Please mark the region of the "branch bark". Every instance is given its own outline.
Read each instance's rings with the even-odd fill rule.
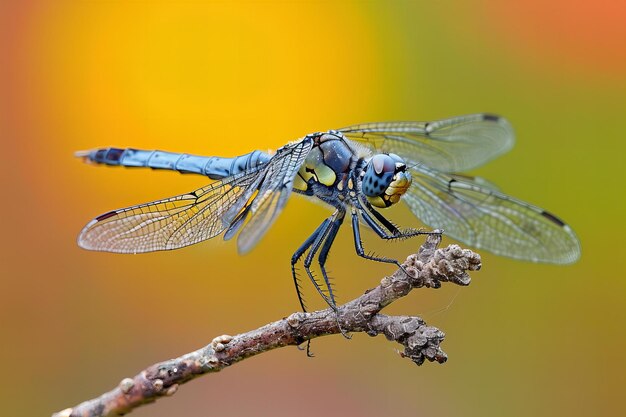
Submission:
[[[180,385],[204,374],[215,372],[249,357],[277,348],[292,345],[299,345],[308,340],[322,336],[340,333],[342,329],[349,332],[365,332],[372,337],[382,333],[389,340],[401,344],[404,348],[402,355],[420,366],[425,360],[444,363],[448,357],[439,347],[445,336],[438,328],[428,326],[421,318],[413,316],[388,316],[379,313],[385,306],[406,295],[414,288],[426,287],[439,288],[443,281],[465,286],[471,282],[468,272],[480,269],[482,260],[478,254],[453,244],[443,249],[437,249],[441,239],[440,235],[429,235],[417,253],[408,257],[403,266],[392,275],[382,279],[380,285],[340,307],[338,316],[330,309],[307,313],[299,312],[254,330],[234,336],[224,335],[214,338],[209,345],[180,357],[152,365],[133,377],[123,379],[116,388],[96,398],[53,414],[53,417],[87,417],[123,415],[144,404],[155,401],[160,397],[173,395]]]

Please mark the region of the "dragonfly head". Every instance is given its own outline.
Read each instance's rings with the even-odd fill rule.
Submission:
[[[361,187],[369,202],[375,207],[384,208],[388,207],[398,202],[400,198],[408,189],[411,184],[412,180],[405,163],[398,155],[392,154],[375,154],[368,162],[364,171]]]

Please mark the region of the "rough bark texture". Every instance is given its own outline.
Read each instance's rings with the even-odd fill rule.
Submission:
[[[214,338],[210,344],[200,349],[176,358],[152,365],[131,378],[124,378],[116,388],[96,398],[56,413],[52,417],[105,416],[116,416],[125,414],[142,405],[154,401],[160,397],[173,395],[180,385],[201,375],[218,371],[244,359],[273,349],[290,345],[299,345],[306,341],[317,337],[344,332],[365,332],[372,337],[382,333],[389,340],[400,344],[405,348],[401,354],[420,366],[425,360],[443,363],[448,357],[439,347],[445,336],[440,330],[426,325],[422,318],[411,316],[387,316],[379,313],[385,306],[406,295],[414,288],[426,287],[439,288],[444,281],[466,286],[471,279],[466,271],[479,270],[482,263],[478,254],[453,244],[444,249],[436,249],[440,241],[440,235],[430,235],[417,254],[409,256],[402,267],[391,276],[382,279],[380,285],[340,307],[338,316],[330,309],[308,313],[293,313],[288,317],[248,332],[234,336],[224,335]]]

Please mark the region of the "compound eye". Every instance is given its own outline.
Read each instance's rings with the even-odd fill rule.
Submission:
[[[396,170],[396,161],[388,155],[382,154],[376,154],[368,163],[362,184],[362,190],[365,195],[369,197],[373,197],[382,195],[392,181]]]
[[[389,155],[382,154],[378,154],[371,158],[370,164],[373,168],[375,173],[380,176],[388,172],[395,172],[395,162],[393,158]]]

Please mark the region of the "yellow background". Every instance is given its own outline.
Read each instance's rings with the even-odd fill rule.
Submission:
[[[76,235],[88,220],[105,211],[193,190],[208,181],[175,173],[87,166],[72,156],[74,151],[101,146],[124,146],[226,156],[276,148],[307,133],[366,121],[434,119],[482,111],[504,114],[516,128],[518,143],[510,153],[477,171],[513,195],[547,208],[568,221],[580,236],[584,256],[575,266],[560,267],[523,263],[483,254],[484,266],[467,289],[418,290],[386,312],[420,315],[448,334],[442,348],[451,356],[446,365],[427,364],[419,368],[395,354],[396,345],[357,333],[351,341],[332,336],[314,341],[315,360],[294,348],[277,350],[186,385],[173,397],[134,412],[138,416],[347,415],[370,416],[613,416],[626,414],[623,398],[626,381],[626,280],[624,262],[626,67],[624,8],[622,1],[606,1],[336,2],[209,2],[195,1],[74,2],[52,1],[2,1],[0,8],[0,130],[2,153],[0,332],[2,415],[46,415],[102,393],[147,365],[198,348],[219,334],[245,332],[298,309],[289,269],[290,255],[328,213],[326,208],[294,197],[271,231],[250,255],[239,257],[234,244],[216,240],[173,252],[131,256],[86,252],[75,246]],[[372,286],[393,269],[357,258],[348,228],[338,237],[328,262],[340,299],[346,301]],[[366,233],[367,248],[401,259],[419,247],[420,238],[392,245]],[[419,224],[403,206],[387,213],[405,227]],[[322,307],[310,288],[308,300]]]

